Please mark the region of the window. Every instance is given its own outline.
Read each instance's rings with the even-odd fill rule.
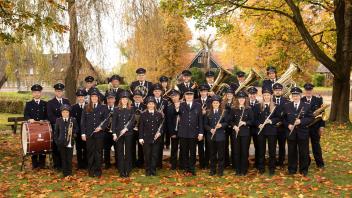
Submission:
[[[33,75],[34,74],[34,70],[35,69],[31,68],[29,70],[29,75]]]

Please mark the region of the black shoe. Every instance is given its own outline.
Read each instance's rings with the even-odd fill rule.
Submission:
[[[222,172],[218,172],[218,176],[220,177],[223,176],[223,172],[221,171]]]
[[[146,171],[145,174],[147,176],[151,176],[151,173],[148,171]]]
[[[324,169],[324,165],[322,164],[323,165],[318,165],[316,166],[320,169]]]
[[[210,171],[209,175],[212,176],[214,176],[215,175],[215,171]]]
[[[259,173],[262,174],[266,173],[265,172],[265,169],[259,169]]]
[[[189,171],[190,174],[191,172],[192,176],[196,176],[196,172],[194,171]]]
[[[237,176],[241,176],[241,173],[239,172],[235,172],[236,177]]]
[[[306,177],[308,174],[308,172],[306,171],[302,171],[301,174],[302,176]]]

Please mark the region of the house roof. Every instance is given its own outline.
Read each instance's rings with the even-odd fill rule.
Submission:
[[[315,72],[318,73],[331,73],[324,65],[320,63]]]
[[[233,70],[233,64],[231,64],[227,61],[224,60],[221,56],[221,52],[219,52],[213,51],[215,52],[211,52],[211,59],[216,65],[224,68],[228,70]],[[184,57],[184,68],[187,69],[191,66],[194,61],[196,61],[197,57],[202,53],[202,50],[201,50],[197,52],[193,52],[187,53]]]

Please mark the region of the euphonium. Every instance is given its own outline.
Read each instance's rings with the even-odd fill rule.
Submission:
[[[243,83],[241,83],[239,87],[235,90],[235,94],[236,94],[243,89],[249,86],[259,79],[260,78],[262,77],[258,74],[252,69],[251,69],[249,74]]]
[[[301,71],[301,70],[298,65],[294,63],[290,63],[289,67],[288,68],[285,72],[276,82],[276,83],[280,83],[283,87],[283,89],[282,96],[286,96],[287,97],[289,95],[290,91],[291,88],[297,84],[293,81],[292,76],[297,73]]]
[[[222,95],[224,91],[230,87],[227,83],[223,83],[230,77],[234,75],[229,71],[221,67],[220,66],[220,70],[218,75],[213,85],[209,91],[209,92],[213,92],[217,95]]]

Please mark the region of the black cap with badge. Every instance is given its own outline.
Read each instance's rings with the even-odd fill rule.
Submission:
[[[161,76],[159,79],[160,82],[168,82],[169,81],[168,77],[164,76]]]
[[[241,71],[237,71],[239,72],[236,72],[237,77],[244,77],[245,76],[245,72]]]
[[[54,89],[57,90],[62,90],[60,91],[64,90],[65,87],[64,84],[60,83],[58,83],[54,85]]]
[[[305,83],[304,85],[304,89],[310,91],[308,90],[312,90],[314,87],[314,85],[310,83]]]
[[[121,92],[119,96],[120,96],[120,100],[122,98],[129,98],[130,96],[130,92],[125,90],[126,91]]]
[[[61,112],[67,110],[65,111],[70,111],[71,110],[71,106],[67,104],[63,104],[60,108]]]
[[[137,74],[145,74],[146,72],[147,71],[143,68],[138,68],[136,71]]]
[[[302,90],[298,87],[293,87],[292,89],[291,87],[290,93],[293,94],[301,94],[302,92]]]
[[[207,71],[205,74],[206,77],[214,77],[215,75],[216,74],[212,71]]]
[[[34,84],[31,88],[31,91],[42,91],[43,87],[42,86],[38,84]]]
[[[187,70],[183,70],[185,71],[182,71],[182,75],[185,76],[191,76],[192,75],[191,71]]]
[[[275,90],[279,89],[283,89],[283,85],[279,83],[275,83],[275,85],[274,83],[272,88]]]
[[[85,78],[85,82],[93,82],[94,81],[94,77],[90,76],[88,76]]]
[[[239,91],[236,96],[239,98],[246,98],[247,96],[247,94],[243,91]]]
[[[258,91],[256,87],[252,86],[250,87],[249,87],[247,91],[248,91],[249,94],[256,94]]]
[[[85,90],[81,89],[78,89],[76,92],[76,96],[86,96],[86,94]]]
[[[148,96],[145,100],[146,104],[147,103],[151,102],[156,103],[156,101],[154,97],[152,96]]]

